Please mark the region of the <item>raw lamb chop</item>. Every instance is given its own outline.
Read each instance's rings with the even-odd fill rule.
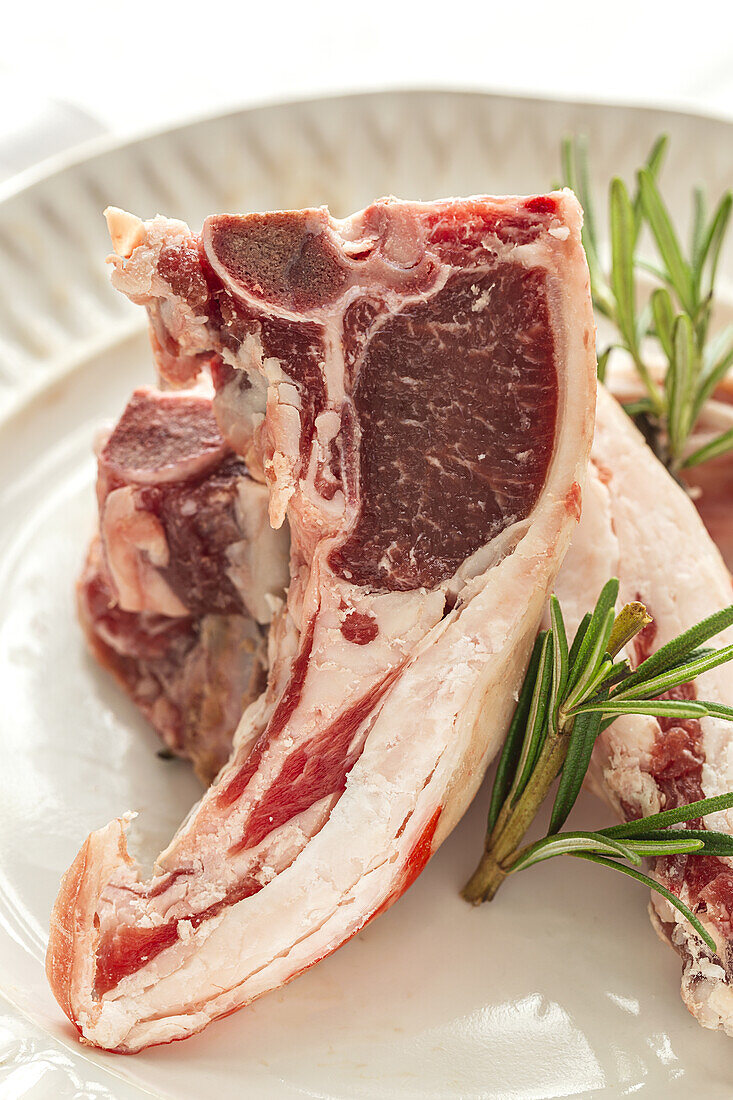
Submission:
[[[555,586],[569,627],[574,630],[610,575],[620,578],[619,604],[641,599],[654,617],[654,623],[633,641],[629,655],[635,666],[663,644],[704,617],[731,604],[731,577],[687,494],[671,478],[614,399],[600,389],[595,436],[582,520]],[[681,721],[636,716],[620,718],[598,739],[591,775],[593,784],[623,818],[635,818],[733,789],[733,734],[729,723],[711,718]],[[675,948],[683,959],[682,995],[686,1005],[704,1027],[721,1028],[733,1036],[733,867],[729,859],[680,855],[653,860],[654,875],[696,912],[719,946],[714,956],[678,911],[653,892],[649,911],[658,934]],[[720,666],[675,691],[675,698],[702,698],[733,705],[733,679],[729,665]],[[706,818],[709,827],[733,833],[733,811]],[[715,639],[716,646],[733,643],[733,629]]]
[[[580,241],[580,208],[568,192],[527,199],[474,199],[424,203],[382,201],[342,222],[321,210],[210,218],[198,239],[180,222],[112,217],[116,285],[150,308],[162,374],[183,383],[208,364],[219,387],[217,413],[226,435],[268,477],[273,524],[288,516],[291,533],[291,579],[286,606],[273,623],[268,691],[242,717],[232,758],[166,849],[147,883],[126,850],[124,818],[90,835],[64,879],[53,915],[46,970],[59,1003],[89,1043],[125,1052],[185,1037],[291,979],[341,945],[403,893],[463,814],[503,736],[548,592],[577,522],[593,424],[595,368],[587,269]]]
[[[729,570],[733,570],[733,451],[683,471],[683,479],[710,535],[718,548]],[[708,444],[719,435],[733,429],[733,379],[727,378],[716,389],[711,399],[706,402],[689,440],[688,454]]]
[[[191,758],[201,779],[208,784],[229,756],[233,734],[245,706],[260,694],[266,682],[266,641],[262,627],[270,621],[275,598],[282,597],[287,577],[288,534],[273,531],[267,520],[268,492],[250,477],[244,463],[223,440],[212,414],[210,398],[200,393],[167,393],[139,388],[115,427],[100,443],[98,457],[99,536],[94,539],[77,590],[79,614],[94,656],[115,676],[174,753]]]
[[[707,529],[720,551],[729,570],[733,569],[733,451],[680,472],[686,485]],[[733,378],[727,377],[717,386],[712,396],[704,405],[688,441],[686,453],[690,454],[709,443],[718,436],[733,429]],[[636,369],[618,350],[611,362],[612,368],[608,376],[608,388],[622,404],[633,403],[646,394]],[[663,364],[651,361],[651,372],[660,384],[664,384]]]

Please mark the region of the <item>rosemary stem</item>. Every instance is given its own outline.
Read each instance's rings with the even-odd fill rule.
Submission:
[[[476,869],[462,891],[462,895],[465,900],[474,905],[478,905],[485,901],[491,901],[498,890],[506,875],[494,858],[494,853],[490,851],[485,851]]]
[[[572,719],[566,724],[561,724],[557,732],[548,734],[530,782],[512,808],[505,804],[494,829],[487,839],[484,852],[478,866],[462,891],[463,898],[475,905],[492,900],[510,869],[507,864],[515,853],[565,761],[572,724]]]
[[[634,602],[624,606],[615,619],[607,648],[607,653],[612,659],[616,657],[621,649],[625,647],[643,628],[651,623],[652,619],[644,605],[639,602]]]
[[[621,713],[682,716],[710,714],[733,722],[733,707],[707,701],[685,702],[668,696],[673,688],[733,659],[733,645],[714,650],[703,645],[733,623],[733,605],[712,614],[662,646],[632,672],[628,660],[614,661],[620,651],[650,620],[642,603],[630,603],[613,616],[620,583],[613,577],[602,588],[593,611],[582,616],[570,646],[560,604],[555,596],[550,597],[550,628],[538,634],[495,776],[482,858],[461,893],[473,905],[492,900],[507,876],[558,855],[572,855],[624,873],[659,893],[683,915],[713,954],[716,944],[696,915],[673,892],[637,869],[643,857],[684,853],[733,858],[733,837],[707,830],[664,831],[670,826],[733,807],[733,792],[596,832],[562,831],[588,772],[597,736]],[[545,838],[520,848],[556,777],[560,776]],[[690,350],[681,345],[684,368],[690,374]]]

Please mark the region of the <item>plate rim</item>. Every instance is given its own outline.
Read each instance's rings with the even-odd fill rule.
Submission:
[[[525,107],[533,106],[578,108],[680,119],[712,123],[733,130],[733,114],[614,100],[545,96],[517,92],[505,93],[477,87],[459,87],[437,84],[410,86],[395,85],[384,88],[359,88],[338,92],[297,96],[267,97],[222,110],[195,112],[178,121],[134,128],[128,132],[102,134],[85,140],[67,149],[51,155],[11,176],[0,184],[0,205],[47,181],[53,176],[99,157],[125,149],[149,140],[180,133],[195,126],[212,124],[262,110],[304,106],[313,107],[337,102],[386,98],[419,98],[439,95],[448,98],[477,97],[496,102],[520,104]]]
[[[176,122],[135,128],[127,133],[104,133],[48,157],[0,183],[0,216],[7,205],[31,195],[34,189],[52,185],[54,179],[117,154],[130,154],[145,143],[185,134],[195,128],[226,124],[262,111],[328,107],[338,104],[365,104],[381,100],[418,101],[436,96],[446,100],[479,99],[492,104],[526,110],[584,110],[601,115],[624,115],[633,119],[655,119],[659,129],[683,120],[714,126],[729,135],[733,132],[733,116],[709,112],[580,97],[559,98],[513,92],[509,94],[479,87],[459,87],[437,84],[359,88],[298,96],[268,97],[219,110],[191,114]],[[109,328],[79,343],[72,343],[44,360],[44,372],[36,379],[15,389],[0,406],[0,430],[25,409],[50,385],[72,373],[79,363],[144,329],[144,319],[126,317],[111,321]]]

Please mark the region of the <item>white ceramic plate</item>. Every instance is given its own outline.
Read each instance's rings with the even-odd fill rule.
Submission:
[[[157,760],[155,738],[123,697],[87,658],[74,617],[72,587],[94,519],[92,438],[99,421],[117,414],[133,386],[152,377],[141,315],[109,289],[103,261],[107,248],[101,210],[111,202],[147,216],[159,210],[199,224],[206,212],[327,204],[340,216],[389,191],[407,198],[542,190],[557,176],[558,139],[569,130],[589,131],[598,178],[631,173],[662,128],[673,136],[664,185],[676,216],[686,207],[691,185],[701,180],[714,195],[733,182],[733,130],[723,122],[655,112],[434,92],[358,96],[242,111],[120,146],[104,147],[29,181],[0,203],[0,592],[0,985],[8,1003],[0,1022],[0,1085],[3,1096],[43,1098],[236,1098],[537,1098],[575,1096],[730,1097],[733,1060],[731,1040],[699,1029],[678,1000],[678,959],[655,938],[646,917],[644,890],[586,864],[554,861],[507,884],[495,904],[471,911],[457,895],[480,850],[487,791],[401,902],[338,953],[293,983],[192,1040],[125,1059],[79,1047],[46,987],[42,966],[48,914],[60,878],[87,833],[129,807],[141,810],[135,832],[142,852],[156,854],[198,794],[197,784],[185,765]],[[605,823],[605,811],[588,796],[575,811],[581,828]]]

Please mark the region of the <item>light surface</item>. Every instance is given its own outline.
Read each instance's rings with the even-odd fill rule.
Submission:
[[[374,0],[369,4],[327,0],[282,0],[276,5],[223,0],[211,13],[194,0],[132,0],[124,5],[87,0],[4,5],[0,47],[0,69],[12,77],[17,90],[68,101],[88,111],[116,134],[244,104],[326,92],[391,87],[457,87],[588,100],[636,102],[733,114],[733,8],[728,0],[643,0],[617,0],[609,6],[581,0],[525,0],[521,5],[472,0],[447,5],[431,0],[416,5],[408,0]],[[16,96],[5,98],[1,110],[16,111]]]
[[[107,289],[100,204],[115,199],[146,214],[159,207],[198,221],[207,210],[328,201],[342,214],[386,189],[425,197],[481,190],[541,190],[555,173],[558,134],[581,125],[591,130],[598,173],[628,172],[659,127],[672,132],[669,195],[677,209],[694,180],[704,179],[715,192],[733,173],[731,130],[720,124],[620,110],[586,110],[462,96],[379,97],[236,115],[108,153],[64,170],[0,205],[0,401],[8,411],[0,438],[0,734],[5,752],[0,777],[0,988],[12,1004],[0,1020],[0,1081],[10,1098],[130,1100],[149,1094],[187,1100],[235,1098],[481,1098],[503,1100],[572,1096],[729,1097],[731,1041],[700,1029],[678,999],[679,961],[653,934],[645,912],[646,893],[635,884],[578,861],[551,861],[508,882],[494,904],[472,911],[457,896],[480,850],[487,790],[402,901],[343,949],[292,984],[186,1042],[124,1059],[81,1049],[48,991],[42,969],[48,913],[62,873],[88,832],[126,809],[139,809],[134,841],[146,858],[157,853],[197,796],[197,784],[185,765],[157,760],[155,738],[120,693],[86,656],[73,611],[73,585],[94,521],[92,439],[100,420],[117,416],[135,383],[150,379],[149,351],[136,313]],[[584,797],[571,824],[588,828],[607,823],[606,810]]]

